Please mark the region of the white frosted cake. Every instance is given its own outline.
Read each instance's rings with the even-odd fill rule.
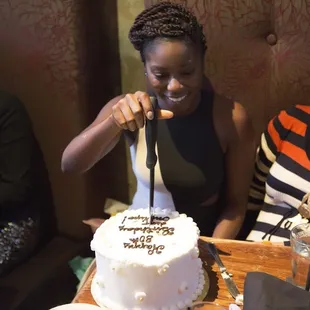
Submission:
[[[204,285],[204,274],[198,248],[199,229],[193,219],[177,212],[157,209],[154,210],[154,215],[151,225],[150,223],[147,208],[137,210],[127,210],[105,221],[97,230],[91,243],[91,249],[95,251],[97,271],[93,281],[95,287],[92,291],[95,300],[100,304],[111,310],[132,310],[170,310],[185,309],[190,306],[202,292]]]

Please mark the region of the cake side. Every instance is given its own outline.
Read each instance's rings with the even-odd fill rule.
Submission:
[[[159,309],[164,310],[183,309],[191,305],[203,289],[204,283],[202,264],[198,256],[198,246],[199,230],[193,220],[185,215],[174,211],[155,210],[154,222],[150,225],[146,219],[149,212],[144,209],[139,210],[128,210],[106,221],[97,231],[91,244],[91,248],[95,251],[97,268],[95,280],[100,288],[100,300],[110,309],[132,309],[139,310]]]

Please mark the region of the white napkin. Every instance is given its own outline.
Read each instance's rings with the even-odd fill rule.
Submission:
[[[230,304],[229,306],[229,310],[241,310],[241,309],[238,305],[234,304]]]

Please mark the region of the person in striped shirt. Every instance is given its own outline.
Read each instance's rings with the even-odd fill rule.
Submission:
[[[270,121],[266,130],[261,137],[261,141],[256,157],[255,170],[250,190],[248,209],[253,211],[260,210],[254,227],[248,235],[247,240],[254,241],[260,241],[285,242],[289,241],[291,228],[300,223],[308,222],[310,212],[307,194],[310,192],[310,126],[310,106],[298,105],[282,111]]]

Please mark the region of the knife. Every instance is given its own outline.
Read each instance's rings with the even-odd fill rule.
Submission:
[[[152,222],[152,209],[154,205],[154,188],[155,168],[157,161],[157,156],[155,150],[156,143],[157,139],[157,117],[156,113],[157,101],[156,97],[150,97],[152,105],[153,113],[153,117],[152,121],[146,118],[146,126],[145,130],[146,138],[147,151],[146,164],[147,167],[150,171],[150,176],[149,199],[149,209],[150,225]]]
[[[219,267],[222,278],[223,278],[228,289],[233,298],[235,299],[237,304],[243,304],[243,296],[238,289],[232,278],[230,273],[228,272],[221,259],[214,243],[208,241],[207,246],[209,252],[212,256]]]

